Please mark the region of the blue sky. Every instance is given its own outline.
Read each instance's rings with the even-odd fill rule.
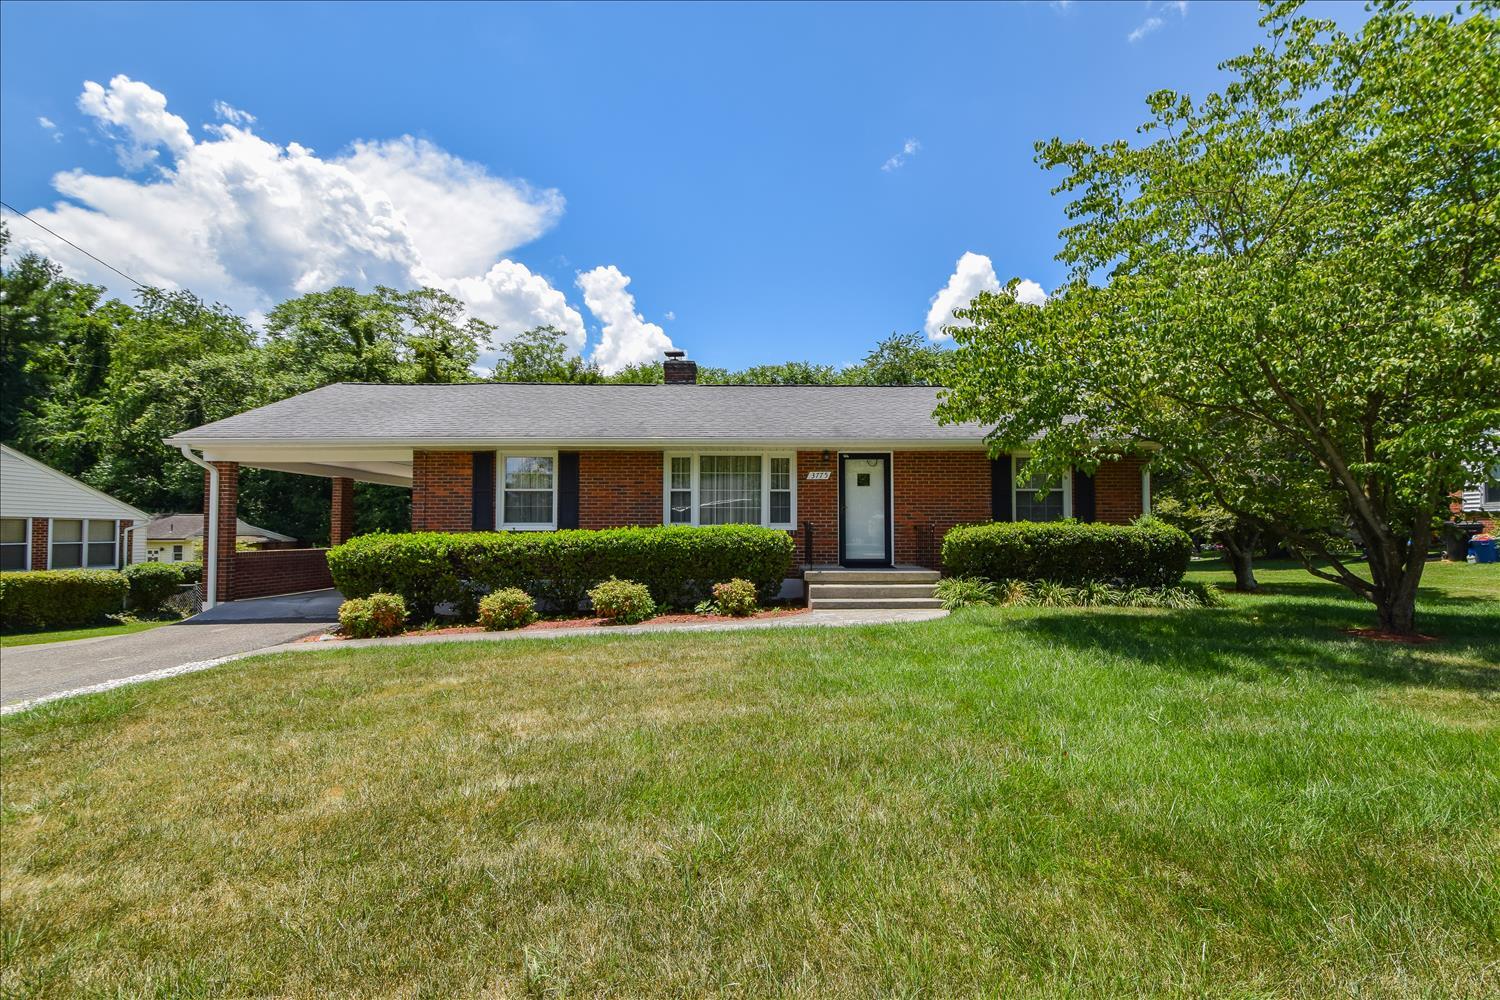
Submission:
[[[444,283],[507,332],[552,317],[606,364],[654,355],[668,339],[704,363],[727,366],[796,359],[846,364],[890,331],[923,330],[936,294],[953,282],[950,300],[988,282],[987,257],[1000,283],[1015,275],[1052,288],[1062,206],[1032,158],[1032,142],[1055,135],[1100,141],[1131,134],[1149,91],[1166,86],[1201,93],[1219,79],[1215,64],[1258,40],[1257,7],[1241,3],[1037,3],[994,6],[812,5],[84,5],[5,3],[0,14],[0,191],[6,201],[140,279],[187,286],[253,315],[289,293],[337,282]],[[76,273],[123,291],[125,282],[63,247],[54,254]],[[13,237],[29,246],[57,246],[24,220],[9,220]],[[1313,7],[1355,20],[1357,6]]]

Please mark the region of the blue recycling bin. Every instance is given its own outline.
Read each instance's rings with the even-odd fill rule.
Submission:
[[[1495,538],[1486,540],[1470,540],[1469,550],[1475,557],[1476,563],[1493,563],[1500,562],[1500,549],[1496,548],[1500,545]]]

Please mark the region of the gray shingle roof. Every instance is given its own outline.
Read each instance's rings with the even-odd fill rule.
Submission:
[[[173,444],[340,442],[378,443],[571,440],[594,443],[655,441],[854,442],[924,442],[980,445],[985,429],[976,424],[940,426],[932,416],[939,389],[927,387],[504,384],[384,385],[343,383],[329,386],[174,435]]]
[[[189,539],[202,537],[205,519],[202,514],[167,514],[154,517],[149,521],[145,530],[147,538],[172,539]],[[291,542],[297,540],[291,536],[250,525],[241,519],[237,519],[237,537],[258,537],[273,541]]]

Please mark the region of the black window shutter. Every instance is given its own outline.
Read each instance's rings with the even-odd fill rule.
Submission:
[[[579,454],[575,452],[560,452],[558,456],[557,513],[557,525],[559,529],[579,527]]]
[[[1072,480],[1072,507],[1074,519],[1092,523],[1095,519],[1095,485],[1093,476],[1075,468]]]
[[[496,452],[482,451],[472,453],[472,528],[476,531],[490,531],[495,529],[496,505]]]
[[[1014,520],[1012,504],[1012,466],[1011,457],[1007,454],[991,459],[992,520],[1008,522]]]

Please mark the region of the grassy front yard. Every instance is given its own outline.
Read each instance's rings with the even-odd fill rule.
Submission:
[[[1421,625],[1443,643],[1401,647],[1345,637],[1337,629],[1369,625],[1369,610],[1296,570],[1262,572],[1270,592],[1212,612],[989,609],[913,626],[445,645],[284,655],[45,707],[3,722],[3,985],[8,994],[49,996],[951,996],[1495,996],[1500,977],[1500,572],[1461,564],[1430,568]]]
[[[145,620],[134,618],[102,625],[68,629],[56,629],[27,632],[0,632],[0,647],[8,647],[65,641],[77,639],[127,634],[143,631],[180,621],[179,617],[164,617],[159,619]]]

